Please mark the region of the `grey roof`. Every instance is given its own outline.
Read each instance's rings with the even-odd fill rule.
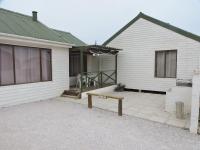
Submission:
[[[74,44],[76,46],[86,46],[87,44],[82,41],[70,33],[68,32],[57,30],[54,29],[54,31],[55,31],[59,34],[60,34],[62,38],[68,41],[69,41],[70,44]]]
[[[32,16],[30,16],[22,14],[8,10],[1,8],[0,9],[0,32],[10,34],[34,38],[47,40],[59,42],[66,43],[74,44],[80,46],[84,45],[86,44],[71,34],[66,32],[55,30],[52,29],[48,27],[39,21],[33,21],[33,20]]]

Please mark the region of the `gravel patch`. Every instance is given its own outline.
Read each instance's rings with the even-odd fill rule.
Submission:
[[[12,107],[4,108],[0,109],[0,150],[79,150],[134,150],[200,150],[200,136],[191,134],[188,131],[173,127],[125,115],[121,117],[117,117],[117,113],[111,112],[96,108],[88,109],[87,106],[67,101],[49,100],[45,101],[20,105]]]

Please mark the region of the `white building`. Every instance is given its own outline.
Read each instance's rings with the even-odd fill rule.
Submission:
[[[125,83],[127,88],[134,89],[154,91],[162,91],[166,92],[170,88],[176,86],[176,79],[192,80],[193,70],[197,68],[199,64],[200,48],[200,37],[191,33],[185,31],[163,22],[148,16],[142,13],[140,14],[119,31],[103,44],[107,46],[118,47],[124,50],[119,54],[118,59],[118,82]],[[157,62],[156,64],[155,59]]]
[[[176,107],[175,103],[178,101],[184,102],[185,108],[185,113],[191,113],[192,89],[192,84],[193,74],[194,70],[200,68],[200,36],[193,34],[176,27],[169,24],[153,18],[142,13],[141,13],[131,21],[110,38],[102,45],[116,47],[124,50],[118,54],[118,73],[117,75],[118,83],[124,83],[128,89],[141,90],[151,92],[159,91],[160,92],[166,92],[166,101],[165,110],[169,112],[174,112]],[[106,59],[110,66],[114,61],[110,59]],[[195,115],[197,116],[198,112],[196,107]],[[199,89],[195,89],[195,91],[200,92]],[[105,64],[103,67],[107,67]]]
[[[1,107],[34,101],[37,101],[51,98],[59,96],[63,93],[64,90],[69,89],[69,50],[76,42],[74,43],[77,39],[69,33],[67,37],[63,37],[56,29],[56,31],[42,24],[37,18],[37,12],[33,12],[33,16],[29,16],[3,9],[0,9],[0,107]]]

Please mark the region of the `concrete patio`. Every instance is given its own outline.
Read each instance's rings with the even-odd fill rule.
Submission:
[[[185,119],[181,120],[182,119],[176,119],[175,112],[174,114],[166,112],[164,109],[165,105],[165,95],[157,94],[144,93],[134,92],[107,92],[109,93],[105,93],[105,94],[117,96],[122,96],[124,97],[123,106],[123,114],[129,115],[149,120],[174,126],[182,128],[188,128],[189,126],[189,116],[185,116]],[[117,100],[113,100],[113,99],[106,100],[102,98],[97,97],[93,97],[93,106],[99,108],[111,111],[117,112],[118,110],[118,104]],[[85,98],[81,100],[78,99],[76,100],[68,98],[60,98],[60,100],[67,100],[78,103],[83,104],[87,104],[87,98]]]
[[[48,100],[39,102],[31,103],[0,109],[0,150],[65,150],[67,149],[74,150],[131,150],[135,149],[140,150],[199,150],[200,144],[200,136],[191,134],[188,131],[162,124],[137,118],[135,117],[125,115],[121,117],[117,117],[117,113],[96,108],[89,109],[84,105],[82,105],[68,101],[61,101],[57,99],[58,100]]]

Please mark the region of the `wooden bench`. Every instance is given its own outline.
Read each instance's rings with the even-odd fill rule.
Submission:
[[[124,98],[125,97],[120,97],[108,95],[101,94],[91,93],[87,93],[88,97],[88,108],[92,108],[92,96],[96,96],[103,97],[105,99],[110,98],[118,100],[118,115],[121,116],[122,116],[122,101]]]

